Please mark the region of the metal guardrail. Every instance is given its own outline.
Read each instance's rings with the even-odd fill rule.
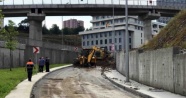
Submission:
[[[42,44],[45,48],[49,48],[61,50],[71,51],[75,51],[74,48],[75,50],[76,46],[74,46],[63,44],[59,44],[45,41],[36,40],[25,38],[19,38],[17,39],[19,43],[24,44],[29,44],[29,41],[33,41],[37,43],[42,43]],[[82,48],[78,47],[78,51],[82,50],[80,49]],[[0,41],[3,41],[1,38]]]
[[[76,4],[94,4],[111,5],[125,5],[125,0],[2,0],[2,2],[0,2],[0,6],[3,5],[3,6],[14,5],[50,5],[54,4],[61,5],[67,5],[71,4],[69,5]],[[185,9],[186,7],[186,1],[184,2],[178,2],[177,0],[171,1],[167,1],[169,0],[165,1],[149,0],[128,0],[128,5],[145,6],[157,6],[161,8],[162,7],[169,7],[177,9]]]
[[[40,4],[110,4],[121,5],[125,5],[125,0],[2,0],[2,2],[0,2],[0,5],[26,5],[31,4],[35,5]],[[163,4],[164,6],[169,5],[186,5],[186,2],[178,2],[177,0],[171,1],[164,1],[148,0],[128,0],[128,5],[147,5],[152,6],[150,5],[154,6],[158,4],[162,5]]]

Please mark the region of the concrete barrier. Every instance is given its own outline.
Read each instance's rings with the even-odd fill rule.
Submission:
[[[144,84],[147,85],[161,89],[184,95],[186,95],[186,70],[185,64],[186,58],[186,54],[177,54],[179,50],[178,48],[164,48],[166,49],[161,49],[150,51],[146,51],[141,53],[138,51],[131,51],[129,54],[129,73],[130,79],[132,79],[139,82]],[[125,75],[125,63],[123,62],[124,60],[124,52],[118,52],[116,55],[117,64],[116,67],[118,71],[124,75]]]

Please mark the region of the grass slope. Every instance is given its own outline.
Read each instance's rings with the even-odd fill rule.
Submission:
[[[6,95],[18,85],[16,84],[18,84],[22,81],[27,78],[27,74],[24,67],[19,67],[21,68],[12,68],[12,71],[11,71],[8,69],[0,69],[0,98],[5,98]],[[54,65],[50,65],[50,68],[61,66],[66,65],[64,64],[52,64]],[[37,67],[34,71],[34,75],[36,73],[37,69]]]
[[[163,28],[162,29],[156,37],[155,37],[145,45],[142,48],[146,50],[152,50],[161,48],[174,47],[174,46],[182,48],[186,48],[186,10],[182,10],[184,11],[180,11],[173,19],[172,17],[171,21]]]

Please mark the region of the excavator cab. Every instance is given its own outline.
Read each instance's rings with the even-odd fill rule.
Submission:
[[[90,66],[88,67],[92,66],[96,66],[97,60],[99,60],[99,61],[104,59],[108,53],[107,48],[105,47],[101,47],[101,48],[94,46],[92,48],[88,49],[83,49],[80,54],[76,59],[74,62],[74,65],[77,66],[77,65],[84,66]]]

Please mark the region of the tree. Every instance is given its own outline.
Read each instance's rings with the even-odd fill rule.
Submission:
[[[56,34],[57,35],[61,34],[61,32],[59,28],[56,24],[53,24],[51,29],[50,30],[51,34]]]
[[[12,60],[13,62],[13,58],[12,54],[13,50],[15,50],[17,45],[17,41],[16,38],[19,33],[20,32],[16,31],[14,27],[15,27],[15,23],[13,21],[9,20],[8,22],[8,26],[5,28],[1,29],[0,35],[0,39],[1,37],[5,42],[5,47],[10,50],[10,64],[9,68],[10,66],[10,71],[13,69],[11,69],[13,65]]]
[[[29,33],[29,22],[27,18],[23,20],[17,25],[19,25],[17,30],[20,31],[24,32],[25,33]]]
[[[50,33],[46,26],[44,25],[42,28],[42,34],[50,34]]]

